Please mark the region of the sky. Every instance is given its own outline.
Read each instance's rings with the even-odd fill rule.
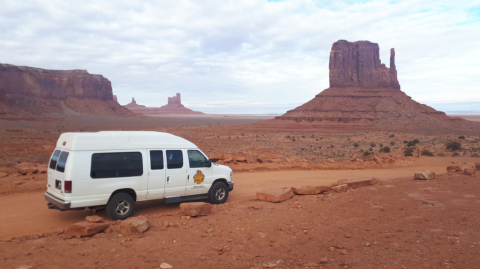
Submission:
[[[167,103],[167,98],[181,92],[183,104],[189,108],[207,113],[230,114],[282,114],[312,99],[317,94],[329,87],[328,74],[329,53],[333,42],[342,39],[350,41],[367,40],[379,44],[381,61],[389,66],[389,48],[395,48],[398,76],[402,91],[417,101],[450,113],[480,112],[480,0],[456,1],[433,0],[377,1],[351,1],[286,0],[282,1],[252,0],[233,1],[227,0],[175,0],[142,1],[128,0],[62,1],[0,0],[0,63],[60,70],[83,69],[92,74],[100,74],[109,79],[120,104],[128,104],[134,96],[137,103],[151,107],[159,107]]]

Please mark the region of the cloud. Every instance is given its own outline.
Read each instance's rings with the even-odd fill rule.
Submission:
[[[180,92],[185,105],[218,113],[282,113],[309,100],[328,86],[328,58],[332,43],[340,39],[352,41],[367,40],[379,43],[382,62],[388,62],[390,48],[395,47],[401,89],[415,99],[428,104],[443,100],[468,101],[480,99],[477,76],[480,72],[480,38],[475,34],[480,28],[479,12],[480,0],[464,1],[460,3],[448,1],[316,1],[312,0],[270,1],[255,0],[237,1],[212,0],[208,1],[124,1],[19,1],[3,0],[0,12],[0,62],[52,69],[87,69],[90,73],[103,75],[112,81],[113,88],[121,103],[126,104],[134,95],[138,103],[150,106],[160,106],[166,103],[168,97]],[[221,104],[237,104],[225,107]]]

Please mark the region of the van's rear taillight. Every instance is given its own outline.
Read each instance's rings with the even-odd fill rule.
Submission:
[[[64,184],[64,192],[67,193],[71,193],[72,191],[72,181],[65,181]]]

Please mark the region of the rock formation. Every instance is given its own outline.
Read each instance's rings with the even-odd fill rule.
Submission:
[[[132,102],[124,106],[134,112],[140,114],[144,114],[148,115],[149,114],[153,115],[158,114],[203,114],[202,112],[198,112],[187,108],[181,104],[181,97],[180,93],[177,93],[176,96],[168,97],[168,104],[159,108],[151,108],[140,105],[137,104],[134,98],[132,98]]]
[[[390,65],[389,69],[379,61],[379,45],[368,41],[349,42],[342,39],[333,44],[330,56],[329,71],[330,87],[317,95],[310,101],[298,107],[271,121],[272,124],[308,123],[316,128],[350,131],[355,130],[415,130],[425,132],[437,130],[458,130],[458,128],[480,130],[480,125],[473,122],[451,117],[426,105],[416,102],[400,90],[395,63],[395,51],[391,48]]]
[[[133,115],[130,111],[122,107],[114,100],[110,81],[102,76],[89,74],[86,70],[50,70],[5,64],[0,64],[0,88],[3,88],[8,98],[9,105],[24,110],[33,114],[52,113],[79,113],[118,115]]]

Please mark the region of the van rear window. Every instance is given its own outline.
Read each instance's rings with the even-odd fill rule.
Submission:
[[[62,152],[61,152],[60,156],[59,156],[56,168],[56,170],[63,173],[65,171],[65,167],[67,159],[69,155],[69,152],[64,151]]]
[[[142,154],[139,152],[123,152],[119,153],[95,153],[92,155],[91,170],[91,178],[105,178],[128,177],[140,176],[143,175],[143,167]]]
[[[54,169],[56,169],[57,162],[60,154],[62,152],[59,150],[55,150],[52,156],[50,161],[49,168]]]

